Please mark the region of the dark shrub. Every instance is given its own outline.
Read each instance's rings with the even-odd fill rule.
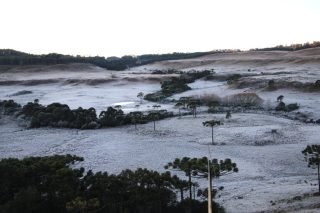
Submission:
[[[288,104],[286,108],[286,111],[290,112],[295,110],[299,109],[299,105],[296,103],[290,103],[292,104]]]
[[[232,84],[238,81],[241,77],[241,75],[239,74],[234,74],[230,76],[227,78],[227,84]]]
[[[281,101],[277,106],[275,109],[277,111],[285,111],[286,110],[286,106],[284,102]]]
[[[111,107],[108,107],[107,111],[102,111],[99,116],[99,123],[100,123],[102,127],[113,127],[118,126],[123,124],[124,119],[124,115],[122,110],[120,109],[118,110]]]
[[[183,92],[191,89],[187,84],[193,82],[198,79],[208,76],[212,74],[210,70],[200,71],[202,72],[195,71],[181,74],[179,77],[173,77],[166,79],[165,80],[161,82],[161,91],[159,91],[145,95],[144,99],[146,100],[153,101],[155,102],[164,100],[166,98],[175,94]]]
[[[21,106],[22,105],[20,105],[13,100],[2,100],[4,101],[0,101],[0,110],[2,110],[4,114],[12,114],[17,111],[20,110]]]

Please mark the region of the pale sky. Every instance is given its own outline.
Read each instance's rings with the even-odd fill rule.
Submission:
[[[282,44],[303,43],[309,41],[320,41],[320,0],[0,0],[0,49],[8,48],[35,54],[44,54],[53,52],[76,55],[92,55],[109,56],[136,55],[150,53],[190,52],[197,51],[207,51],[215,49],[248,49],[258,47],[267,47]]]

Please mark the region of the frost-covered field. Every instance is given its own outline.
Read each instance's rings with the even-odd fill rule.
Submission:
[[[163,171],[164,164],[178,157],[200,157],[208,155],[208,145],[211,141],[211,129],[202,126],[203,121],[213,119],[224,120],[224,125],[214,128],[215,146],[210,146],[212,157],[220,159],[230,158],[238,164],[239,173],[229,175],[215,181],[215,186],[225,186],[217,200],[226,208],[227,212],[253,212],[278,210],[289,211],[305,211],[309,208],[316,212],[314,204],[320,203],[313,198],[292,201],[293,197],[315,192],[316,175],[314,170],[308,168],[301,152],[308,144],[319,144],[320,125],[303,123],[279,116],[261,112],[245,113],[233,113],[231,119],[225,120],[225,114],[206,114],[206,108],[201,108],[201,112],[196,119],[190,116],[176,117],[156,122],[156,129],[154,133],[152,123],[139,125],[137,130],[132,126],[93,130],[58,129],[52,128],[27,129],[14,119],[3,115],[0,121],[0,158],[15,157],[21,158],[34,155],[41,156],[57,154],[74,154],[85,157],[85,161],[78,165],[96,171],[102,170],[116,173],[126,168],[133,169],[141,167]],[[174,68],[186,71],[212,69],[219,75],[234,73],[249,75],[248,80],[279,80],[305,82],[314,82],[320,78],[320,50],[312,50],[311,52],[289,53],[280,52],[252,54],[241,53],[228,57],[224,54],[177,61],[166,61],[144,66],[121,72],[109,71],[86,65],[42,67],[17,68],[0,72],[0,99],[13,99],[19,103],[24,104],[37,98],[42,105],[57,102],[68,104],[72,108],[81,107],[85,108],[94,107],[98,112],[112,105],[121,105],[125,112],[136,110],[150,110],[155,103],[145,101],[141,104],[137,96],[138,92],[150,93],[160,89],[159,81],[166,75],[151,75],[150,70]],[[205,94],[214,94],[222,98],[226,96],[242,92],[255,92],[263,99],[265,108],[277,106],[276,98],[280,95],[284,95],[284,103],[297,103],[301,106],[298,111],[316,120],[320,118],[320,92],[307,92],[296,89],[286,88],[270,91],[255,87],[233,88],[224,81],[213,80],[207,81],[199,80],[190,84],[191,90],[170,97],[176,99],[185,96],[199,96]],[[172,103],[161,104],[163,109],[176,110]],[[276,130],[277,134],[272,134],[271,130]],[[200,181],[203,187],[206,181]],[[29,91],[24,94],[20,91]]]
[[[240,170],[239,173],[223,177],[216,182],[216,186],[224,186],[225,188],[218,200],[231,212],[253,212],[277,207],[271,205],[270,201],[277,201],[283,199],[289,199],[304,192],[316,190],[310,183],[316,183],[314,171],[307,168],[302,156],[301,151],[308,143],[318,143],[318,136],[319,126],[302,124],[281,118],[276,118],[267,115],[253,114],[234,114],[232,119],[223,125],[215,129],[215,142],[220,145],[211,146],[212,157],[220,159],[231,158],[237,163]],[[102,170],[116,173],[127,168],[133,169],[143,167],[163,171],[164,164],[178,157],[188,156],[193,157],[208,156],[208,145],[211,141],[211,130],[202,126],[202,121],[214,118],[220,118],[224,115],[208,115],[204,114],[195,119],[191,117],[175,118],[159,121],[156,125],[157,131],[153,133],[152,124],[139,125],[137,132],[133,126],[95,130],[86,130],[80,131],[76,130],[45,128],[27,130],[18,126],[13,122],[7,120],[1,123],[0,154],[2,158],[12,157],[39,156],[70,153],[85,157],[85,161],[79,165],[97,171]],[[276,138],[274,143],[264,145],[256,142],[272,141],[271,129],[277,129],[279,133]]]

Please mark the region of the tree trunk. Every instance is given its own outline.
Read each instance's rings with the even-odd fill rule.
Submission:
[[[318,181],[319,193],[320,196],[320,175],[319,171],[320,167],[319,169],[320,165],[320,163],[318,163]]]
[[[212,178],[213,175],[214,174],[210,175],[210,186],[211,192],[213,191],[213,176]],[[211,202],[213,202],[213,198],[212,192],[211,194]]]
[[[181,117],[181,111],[179,106],[179,117]]]
[[[153,120],[154,126],[154,132],[155,130],[155,120]]]
[[[214,141],[213,130],[213,125],[212,127],[212,145],[214,145]]]
[[[190,199],[192,199],[192,186],[191,177],[191,173],[190,171],[189,178],[189,191]]]
[[[180,188],[181,200],[181,202],[184,198],[183,193],[183,188]]]
[[[137,125],[135,121],[135,130],[137,130]]]
[[[211,195],[212,189],[212,180],[210,168],[210,159],[208,159],[208,213],[212,213],[212,193]]]

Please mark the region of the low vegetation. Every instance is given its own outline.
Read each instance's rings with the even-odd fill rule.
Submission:
[[[229,76],[228,76],[226,80],[229,85],[233,84],[238,81],[241,77],[241,75],[239,74],[233,74]]]
[[[300,106],[296,103],[292,103],[287,105],[282,101],[281,100],[277,106],[276,106],[275,110],[278,111],[290,112],[296,110],[300,108]]]
[[[235,106],[248,107],[259,106],[263,103],[263,99],[259,97],[256,93],[237,93],[237,94],[226,96],[223,100],[224,105],[229,106]]]
[[[154,93],[146,94],[143,98],[149,101],[158,102],[163,100],[166,98],[178,93],[180,93],[191,89],[187,84],[193,82],[198,79],[203,78],[212,74],[211,71],[208,70],[204,71],[194,71],[181,74],[179,77],[171,77],[166,79],[161,82],[161,90]]]
[[[168,74],[183,74],[183,71],[179,71],[175,69],[168,69],[166,70],[153,70],[152,69],[151,74],[159,74],[163,75]]]
[[[0,101],[0,108],[3,114],[9,115],[12,114],[21,109],[21,105],[20,105],[12,100],[2,100],[4,101]]]

